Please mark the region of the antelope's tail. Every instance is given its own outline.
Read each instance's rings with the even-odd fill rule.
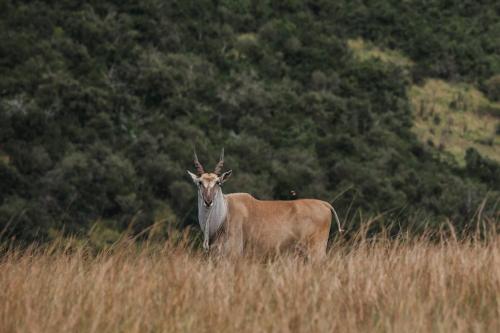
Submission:
[[[341,226],[340,221],[336,212],[332,205],[329,203],[325,202],[325,203],[329,208],[331,210],[334,217],[336,221],[338,228],[340,234],[341,232],[341,235],[344,231]]]

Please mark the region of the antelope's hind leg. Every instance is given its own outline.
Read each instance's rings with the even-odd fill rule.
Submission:
[[[327,228],[323,228],[314,233],[310,239],[308,243],[308,258],[312,261],[320,261],[326,258],[326,253],[327,245],[329,234],[329,227]]]

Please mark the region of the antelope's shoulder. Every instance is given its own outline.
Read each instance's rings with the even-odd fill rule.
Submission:
[[[232,193],[225,195],[228,205],[230,212],[238,212],[239,217],[247,217],[253,206],[256,199],[248,193]]]

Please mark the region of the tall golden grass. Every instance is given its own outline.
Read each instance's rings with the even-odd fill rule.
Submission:
[[[428,237],[414,238],[402,236],[394,239],[385,236],[372,238],[356,237],[349,241],[334,240],[326,260],[320,263],[313,263],[291,256],[263,260],[255,257],[245,257],[233,260],[208,256],[185,243],[137,244],[127,239],[108,250],[93,254],[85,245],[55,244],[21,250],[5,249],[0,261],[0,332],[389,332],[500,332],[500,237],[491,234],[487,240],[458,240],[452,237],[432,242]]]

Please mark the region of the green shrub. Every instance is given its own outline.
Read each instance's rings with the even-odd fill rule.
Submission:
[[[485,83],[485,87],[487,95],[491,100],[495,101],[500,102],[500,74],[493,76],[486,81]]]

